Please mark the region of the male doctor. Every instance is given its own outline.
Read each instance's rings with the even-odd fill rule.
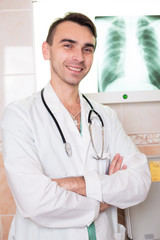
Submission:
[[[140,153],[125,133],[114,111],[108,107],[104,107],[97,103],[88,100],[78,91],[79,83],[90,70],[96,45],[96,30],[94,25],[88,17],[78,13],[70,13],[63,18],[57,20],[51,25],[46,42],[43,43],[42,48],[44,59],[50,61],[51,80],[43,90],[26,99],[12,103],[5,110],[2,123],[3,145],[3,156],[8,182],[16,204],[17,210],[10,229],[9,240],[112,240],[125,240],[125,228],[117,223],[117,207],[126,208],[142,202],[146,197],[150,187],[151,179],[146,157]]]

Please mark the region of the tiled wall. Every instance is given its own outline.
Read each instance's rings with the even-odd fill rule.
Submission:
[[[8,233],[11,222],[13,217],[15,213],[15,205],[10,191],[7,183],[4,169],[3,165],[2,154],[0,154],[0,197],[1,195],[0,200],[0,240],[7,240]]]
[[[142,134],[153,133],[160,133],[160,94],[159,97],[159,101],[155,102],[151,102],[131,103],[111,104],[109,105],[117,111],[119,118],[128,134],[139,134],[144,133]]]
[[[0,43],[0,121],[5,106],[12,101],[32,94],[35,90],[36,83],[35,82],[34,57],[33,43],[33,39],[32,0],[0,0],[0,34],[1,38]],[[15,207],[12,196],[8,187],[5,176],[3,165],[1,149],[0,150],[0,240],[7,240],[10,224],[15,213]],[[0,142],[1,140],[1,134],[0,136]]]
[[[160,155],[160,101],[156,101],[158,102],[149,102],[118,104],[110,104],[111,107],[116,111],[121,122],[128,135],[130,136],[133,142],[137,145],[139,149],[147,155],[149,156],[154,155]]]
[[[0,0],[0,34],[1,38],[0,43],[0,95],[0,118],[1,120],[3,110],[6,105],[12,101],[32,94],[35,89],[34,59],[33,42],[33,22],[32,18],[33,13],[31,0],[23,0],[19,1],[15,0]]]

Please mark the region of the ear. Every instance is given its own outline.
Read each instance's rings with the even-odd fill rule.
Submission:
[[[49,60],[50,58],[50,47],[48,43],[47,42],[43,42],[42,47],[42,53],[45,60]]]

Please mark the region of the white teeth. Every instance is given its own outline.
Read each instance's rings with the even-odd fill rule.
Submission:
[[[70,69],[78,72],[81,71],[81,68],[76,68],[67,66],[67,68],[69,68]]]

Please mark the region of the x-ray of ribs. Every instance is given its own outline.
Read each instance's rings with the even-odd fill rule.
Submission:
[[[160,89],[160,50],[159,45],[157,39],[156,31],[155,31],[153,23],[155,22],[155,19],[152,17],[147,16],[149,17],[143,17],[138,20],[137,25],[137,35],[138,41],[146,66],[148,70],[148,75],[151,83],[159,89]]]
[[[104,51],[106,54],[103,60],[103,66],[101,78],[101,83],[99,86],[99,91],[105,91],[106,87],[118,78],[124,75],[124,48],[126,39],[125,38],[125,23],[123,18],[116,18],[116,16],[112,22],[111,26],[107,33],[106,41],[104,49]]]
[[[109,89],[115,89],[115,87],[122,90],[125,89],[132,89],[132,87],[136,89],[142,89],[144,86],[144,89],[160,89],[160,38],[158,34],[157,25],[160,29],[160,16],[134,16],[130,17],[126,16],[106,18],[108,22],[109,26],[106,30],[104,37],[105,41],[104,42],[103,49],[104,53],[102,58],[101,73],[99,74],[98,91],[105,91]]]

